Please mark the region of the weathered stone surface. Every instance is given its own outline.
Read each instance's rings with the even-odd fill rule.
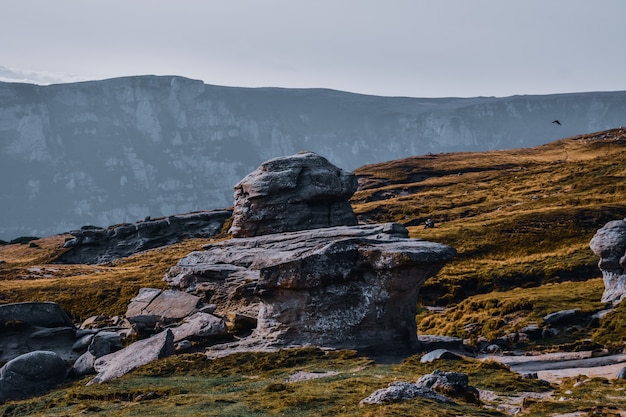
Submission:
[[[94,365],[96,358],[91,352],[87,351],[76,360],[73,365],[72,370],[73,373],[78,376],[83,376],[95,373]]]
[[[134,343],[123,349],[96,359],[94,367],[98,374],[95,378],[91,380],[88,384],[101,383],[122,376],[138,367],[149,363],[155,360],[172,355],[174,351],[173,333],[168,329],[149,338]]]
[[[604,282],[605,289],[602,298],[602,302],[609,302],[615,305],[619,304],[626,296],[626,219],[608,222],[605,226],[598,230],[590,242],[590,247],[595,254],[601,258],[598,265],[602,273]]]
[[[543,317],[543,321],[544,325],[551,325],[562,324],[570,321],[576,317],[579,313],[581,309],[577,308],[576,309],[572,309],[559,311],[551,313]]]
[[[420,397],[421,398],[432,399],[444,403],[451,403],[452,401],[444,396],[433,391],[432,389],[418,386],[416,383],[398,381],[392,383],[386,388],[378,390],[366,398],[360,401],[360,405],[383,404],[389,402],[397,402]]]
[[[122,347],[122,341],[120,336],[118,333],[109,331],[101,331],[94,336],[88,348],[88,350],[95,358],[99,358],[112,352],[118,350]]]
[[[198,312],[184,319],[181,325],[171,328],[174,338],[174,342],[178,342],[184,339],[195,338],[203,338],[224,335],[227,331],[225,321],[211,314]]]
[[[257,327],[252,337],[280,346],[312,344],[322,346],[393,350],[415,350],[417,346],[415,312],[418,292],[424,281],[437,272],[455,253],[454,249],[444,245],[408,238],[408,231],[401,225],[390,223],[380,225],[344,226],[228,240],[208,246],[205,251],[191,253],[181,260],[166,276],[166,281],[179,285],[182,271],[192,271],[196,275],[208,270],[211,274],[217,268],[239,272],[245,268],[248,285],[255,287],[260,301]]]
[[[130,303],[125,316],[132,322],[135,317],[140,316],[153,316],[164,322],[172,322],[180,320],[195,312],[200,302],[200,298],[194,295],[185,292],[172,290],[159,291],[158,295],[154,296],[155,292],[154,289],[142,289],[137,297],[133,298]]]
[[[143,221],[130,224],[116,225],[105,229],[91,228],[72,231],[70,233],[74,238],[66,242],[65,247],[71,249],[59,257],[55,262],[62,263],[97,264],[128,256],[138,252],[176,243],[186,238],[199,237],[211,237],[220,232],[226,219],[230,217],[232,212],[228,210],[214,210],[197,212],[157,219],[147,219]]]
[[[55,353],[50,351],[34,351],[15,358],[4,365],[0,370],[0,402],[15,399],[25,398],[42,394],[50,389],[64,380],[67,373],[67,366],[64,360]]]
[[[333,165],[324,158],[312,152],[304,152],[292,156],[276,158],[263,163],[258,169],[250,173],[235,186],[235,203],[233,215],[233,221],[230,232],[234,237],[248,237],[260,235],[344,225],[357,225],[357,220],[348,200],[357,189],[358,185],[356,176]]]
[[[72,347],[75,342],[76,331],[70,318],[56,303],[48,302],[29,302],[27,303],[20,303],[0,305],[0,362],[7,362],[21,355],[34,351],[53,351],[65,360],[70,361],[74,360],[79,354],[73,351]]]
[[[25,302],[19,303],[4,304],[0,305],[0,324],[7,322],[20,322],[43,327],[73,327],[73,323],[67,314],[61,308],[57,303],[51,302]]]
[[[478,389],[469,386],[469,380],[467,375],[463,373],[453,372],[447,372],[436,370],[429,374],[423,376],[415,383],[418,387],[431,389],[442,394],[456,398],[462,398],[467,401],[479,404],[480,402]]]
[[[437,349],[424,354],[420,359],[420,363],[428,363],[433,361],[442,359],[455,360],[460,360],[463,358],[457,354],[446,349]]]

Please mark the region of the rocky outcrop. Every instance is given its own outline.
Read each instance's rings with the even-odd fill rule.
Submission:
[[[58,304],[49,302],[28,302],[26,303],[16,303],[0,305],[0,362],[9,361],[21,355],[34,351],[52,351],[65,360],[72,361],[81,354],[71,349],[79,335],[71,320]]]
[[[419,289],[425,280],[436,273],[455,253],[454,249],[444,245],[408,238],[408,231],[399,224],[390,223],[377,225],[343,226],[228,240],[207,246],[204,251],[194,252],[181,259],[176,267],[170,269],[165,278],[171,287],[186,291],[198,292],[206,281],[228,282],[231,287],[253,288],[254,298],[240,298],[240,302],[248,301],[258,307],[249,306],[248,311],[258,310],[258,324],[250,340],[276,346],[307,345],[404,351],[417,349],[415,311]],[[205,302],[215,302],[210,296]]]
[[[119,258],[126,257],[138,252],[179,242],[186,238],[203,237],[211,237],[220,232],[226,219],[232,215],[230,210],[216,210],[191,213],[158,219],[151,219],[147,218],[143,221],[130,224],[117,225],[106,228],[86,228],[69,232],[74,238],[67,241],[64,246],[70,249],[56,260],[57,263],[84,264],[94,264],[108,262]]]
[[[288,157],[275,158],[264,163],[256,170],[250,173],[235,186],[235,202],[232,225],[230,231],[233,237],[248,237],[267,234],[313,229],[343,225],[357,225],[357,219],[351,207],[349,200],[358,187],[357,178],[353,173],[345,171],[329,163],[325,158],[310,152],[304,152]]]
[[[606,225],[597,231],[590,242],[590,247],[595,254],[600,257],[599,266],[603,276],[605,289],[602,298],[602,302],[607,302],[617,306],[626,296],[626,220],[616,220],[607,223]]]

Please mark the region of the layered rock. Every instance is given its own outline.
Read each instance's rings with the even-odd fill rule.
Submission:
[[[235,202],[232,227],[229,232],[235,237],[248,237],[267,234],[345,225],[357,225],[357,219],[348,200],[358,188],[357,178],[353,173],[340,169],[321,156],[310,152],[304,152],[292,156],[272,159],[264,163],[257,169],[246,176],[235,186]]]
[[[202,237],[211,237],[220,232],[226,219],[230,217],[232,213],[228,210],[213,210],[177,215],[159,219],[146,219],[140,222],[113,226],[106,228],[87,228],[69,232],[74,238],[67,241],[64,246],[70,249],[55,261],[59,263],[93,264],[102,263],[128,256],[138,252],[172,244],[187,238]]]
[[[258,323],[251,339],[275,346],[310,345],[396,351],[415,350],[418,346],[416,331],[415,314],[418,292],[425,280],[436,273],[455,253],[454,249],[444,245],[408,238],[408,231],[400,224],[389,223],[376,225],[343,226],[228,240],[207,246],[204,251],[194,252],[181,259],[166,275],[165,280],[173,287],[183,290],[197,290],[208,279],[230,281],[230,286],[245,285],[253,290],[257,298],[249,301],[253,304],[258,302]]]
[[[624,220],[617,220],[608,222],[605,226],[598,230],[590,242],[590,247],[595,254],[601,258],[598,265],[602,273],[604,282],[605,289],[602,297],[602,301],[618,305],[626,296],[626,219]]]

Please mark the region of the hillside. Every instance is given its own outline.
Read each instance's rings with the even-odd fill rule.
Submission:
[[[20,236],[45,236],[91,225],[100,226],[213,208],[223,208],[232,205],[233,184],[265,160],[307,150],[323,155],[342,168],[351,170],[361,165],[428,153],[474,151],[534,146],[562,137],[626,125],[626,92],[587,93],[535,96],[422,99],[401,97],[377,97],[321,89],[233,88],[214,86],[181,77],[138,76],[99,81],[43,86],[0,82],[0,175],[11,180],[0,183],[0,239],[11,240]],[[551,123],[558,118],[562,125]]]
[[[422,305],[418,312],[418,332],[488,340],[515,332],[552,312],[577,307],[585,317],[606,308],[600,301],[603,286],[596,260],[588,245],[593,234],[608,221],[626,217],[626,129],[621,128],[568,138],[537,147],[498,151],[433,154],[365,166],[356,170],[361,185],[351,202],[362,222],[396,221],[407,225],[412,236],[455,246],[459,254],[421,289]],[[198,354],[181,355],[155,362],[105,386],[85,387],[83,379],[38,398],[0,406],[3,416],[102,413],[124,416],[165,414],[190,415],[375,415],[448,415],[503,416],[517,407],[528,417],[585,411],[590,415],[608,415],[626,406],[623,381],[578,377],[563,380],[559,385],[524,378],[493,362],[442,360],[423,365],[418,354],[395,364],[374,362],[351,351],[324,352],[314,349],[273,353],[242,353],[211,361]],[[77,321],[95,314],[120,315],[140,287],[164,287],[163,276],[166,270],[190,251],[200,249],[210,239],[194,239],[101,265],[58,265],[50,262],[62,252],[63,234],[20,244],[0,246],[0,303],[40,300],[58,301]],[[393,381],[413,380],[436,369],[466,372],[472,384],[492,396],[485,407],[463,401],[442,405],[425,399],[380,406],[356,407],[362,398]],[[518,349],[609,352],[624,350],[626,309],[622,304],[600,322],[528,343],[518,343]],[[330,374],[325,378],[287,383],[295,371]],[[434,228],[424,228],[425,219],[433,219]]]

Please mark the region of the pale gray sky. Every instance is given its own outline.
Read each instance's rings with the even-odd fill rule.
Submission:
[[[32,80],[44,83],[148,74],[186,76],[211,84],[235,86],[320,87],[377,95],[424,97],[458,97],[626,90],[626,1],[619,0],[221,0],[3,0],[0,4],[0,80]]]

